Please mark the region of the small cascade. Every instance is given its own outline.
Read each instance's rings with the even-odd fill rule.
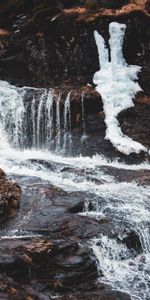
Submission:
[[[150,255],[149,253],[135,255],[134,251],[128,249],[126,245],[112,238],[108,238],[107,236],[103,235],[100,239],[95,239],[91,242],[91,246],[93,251],[97,258],[99,263],[99,267],[103,275],[101,282],[106,283],[106,284],[111,283],[112,287],[117,290],[123,291],[129,294],[132,300],[149,300],[149,267]]]
[[[37,120],[37,148],[40,148],[40,145],[42,145],[43,139],[44,136],[42,135],[44,134],[43,129],[44,124],[43,120],[43,116],[44,106],[46,102],[47,91],[45,90],[42,95],[40,99],[38,107]]]
[[[55,151],[58,153],[64,152],[67,156],[71,154],[72,141],[71,132],[71,114],[70,97],[71,91],[67,96],[63,107],[60,94],[57,96],[52,89],[37,89],[26,87],[18,88],[7,83],[0,81],[0,138],[4,147],[9,144],[12,148],[25,149],[29,148],[38,149],[45,149]],[[64,118],[64,125],[62,126],[61,122]]]
[[[32,145],[34,149],[36,146],[36,115],[35,111],[36,113],[36,107],[35,109],[36,105],[36,100],[34,95],[33,98],[31,108],[31,117],[32,119],[33,133],[32,137],[33,143]]]
[[[9,148],[9,145],[5,137],[1,124],[0,125],[0,150],[7,149]]]
[[[61,146],[61,126],[60,111],[60,103],[61,97],[59,93],[59,96],[56,102],[56,152],[60,152]]]
[[[70,91],[66,98],[64,105],[64,135],[63,148],[63,152],[64,154],[68,153],[71,154],[72,143],[71,130],[71,108],[70,97],[71,93]]]
[[[47,117],[47,127],[45,127],[46,144],[47,149],[48,148],[52,141],[53,137],[53,130],[54,114],[54,99],[52,90],[51,89],[48,93],[47,99],[45,107],[45,114]]]
[[[28,87],[18,88],[6,82],[0,81],[0,110],[1,134],[10,147],[20,149],[48,150],[70,156],[73,152],[73,144],[76,138],[72,138],[72,129],[73,123],[71,107],[71,95],[72,91],[69,92],[64,100],[61,94],[57,94],[54,89],[40,89]],[[81,111],[79,115],[80,125],[81,130],[79,134],[79,147],[83,145],[84,141],[87,137],[86,133],[85,118],[85,95],[84,91],[81,95],[81,105],[79,104]]]
[[[22,100],[25,94],[25,92],[24,88],[18,90],[17,88],[10,85],[6,82],[1,82],[0,87],[0,111],[1,131],[6,134],[5,135],[5,140],[9,143],[15,147],[22,147],[24,142],[23,139],[24,135],[24,131],[26,127],[26,122],[24,122],[25,107],[23,102]]]

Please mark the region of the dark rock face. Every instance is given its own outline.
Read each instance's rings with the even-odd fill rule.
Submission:
[[[19,206],[21,189],[20,188],[16,183],[10,181],[5,177],[5,173],[0,169],[0,224],[6,220],[9,217],[15,214],[16,212],[16,210]]]

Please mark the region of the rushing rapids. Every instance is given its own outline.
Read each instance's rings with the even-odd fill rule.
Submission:
[[[4,149],[0,151],[1,166],[7,173],[10,177],[15,178],[22,188],[25,198],[26,182],[31,181],[31,178],[38,178],[43,181],[53,185],[67,192],[82,192],[86,193],[86,198],[83,212],[80,215],[91,217],[102,223],[111,220],[112,233],[109,236],[101,234],[88,242],[89,247],[91,247],[99,262],[100,274],[99,281],[111,285],[114,289],[129,293],[132,299],[149,300],[150,260],[150,243],[149,220],[150,216],[149,201],[150,186],[141,186],[134,181],[130,182],[119,182],[113,175],[111,170],[121,170],[122,173],[144,170],[150,170],[150,165],[145,163],[131,166],[117,162],[110,162],[98,155],[92,158],[86,157],[69,158],[56,155],[49,152],[30,150],[21,151]],[[12,220],[8,227],[9,231],[5,233],[3,238],[8,238],[8,234],[12,238],[21,237],[28,228],[28,222],[32,223],[31,221],[34,215],[34,207],[31,202],[26,204],[26,208],[22,203],[22,211],[15,221]],[[136,237],[138,246],[129,247],[128,243],[128,239],[132,238],[132,233]],[[30,184],[30,188],[34,191],[34,184]],[[50,164],[54,168],[49,168]],[[13,231],[9,230],[13,227]]]
[[[150,292],[150,234],[149,229],[150,211],[149,202],[150,186],[146,184],[142,185],[137,179],[136,174],[141,171],[150,171],[150,166],[148,162],[137,165],[129,165],[115,161],[110,161],[100,155],[96,155],[92,157],[71,157],[72,146],[71,121],[71,91],[67,96],[61,110],[61,95],[56,96],[53,90],[49,89],[18,88],[5,82],[0,82],[0,167],[7,173],[9,177],[16,180],[22,188],[23,194],[21,206],[18,216],[10,221],[2,235],[2,239],[29,237],[35,236],[28,230],[36,217],[35,210],[38,216],[38,202],[43,200],[42,188],[39,201],[30,196],[36,194],[37,187],[32,179],[39,181],[37,185],[41,183],[54,186],[68,193],[77,192],[85,193],[84,208],[80,215],[94,219],[100,224],[110,223],[111,229],[98,234],[91,239],[84,241],[93,251],[98,262],[99,274],[99,281],[112,286],[113,289],[128,293],[132,300],[148,300]],[[102,92],[104,102],[114,100],[111,107],[112,121],[109,125],[110,111],[110,106],[105,105],[105,111],[109,135],[109,139],[112,132],[108,126],[113,124],[114,132],[119,131],[119,143],[117,135],[117,142],[111,140],[117,148],[127,154],[141,150],[145,150],[143,146],[123,136],[116,121],[116,117],[121,110],[128,107],[132,104],[131,97],[135,92],[131,89],[139,90],[138,85],[132,82],[128,92],[124,90],[123,97],[128,96],[128,102],[119,104],[121,91],[116,84],[117,96],[113,94],[112,100],[103,92],[107,90],[106,81],[99,82],[99,74],[94,80],[98,85],[98,91]],[[114,47],[116,30],[121,38],[116,44],[118,48],[112,50],[112,63],[108,63],[108,52],[105,48],[102,36],[96,35],[99,50],[101,67],[105,80],[109,70],[112,77],[112,70],[117,67],[113,62],[118,62],[117,77],[120,71],[128,70],[122,56],[120,56],[125,26],[121,25],[115,25],[115,31],[112,24],[112,40],[110,44]],[[86,128],[84,104],[84,94],[82,94],[81,104],[82,114],[82,134],[81,143],[86,138]],[[136,79],[137,68],[130,68],[131,79]],[[128,175],[133,172],[133,179],[127,181]],[[117,176],[119,172],[123,175],[119,180]],[[111,95],[112,88],[108,90]],[[121,86],[123,80],[121,74]],[[43,221],[46,215],[42,215]]]

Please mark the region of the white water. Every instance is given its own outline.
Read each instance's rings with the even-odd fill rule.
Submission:
[[[46,149],[55,151],[58,153],[64,150],[67,152],[67,148],[69,148],[68,154],[71,154],[71,146],[72,142],[71,137],[71,116],[70,93],[67,95],[64,106],[64,113],[61,109],[61,95],[56,96],[53,90],[49,89],[36,89],[27,87],[19,88],[15,87],[4,81],[0,81],[0,130],[1,148],[9,145],[14,148],[23,149],[31,148],[36,149]],[[61,126],[61,119],[64,118],[64,127]]]
[[[101,280],[102,282],[106,283],[111,282],[112,286],[118,290],[126,292],[130,295],[132,300],[148,300],[150,293],[150,288],[149,283],[150,277],[149,273],[150,271],[149,267],[150,261],[150,254],[148,253],[144,254],[140,254],[136,256],[133,255],[126,246],[122,243],[118,243],[115,239],[111,239],[106,236],[103,236],[99,239],[95,239],[91,242],[91,246],[99,262],[99,266],[102,271],[104,275]]]
[[[150,279],[150,262],[149,258],[150,244],[149,222],[150,218],[149,200],[150,190],[150,186],[140,186],[135,182],[119,182],[110,174],[103,172],[103,166],[107,167],[122,168],[122,171],[130,169],[135,170],[145,169],[150,170],[150,165],[146,162],[140,165],[134,165],[130,166],[116,161],[112,162],[98,155],[92,158],[88,157],[62,157],[48,151],[24,150],[21,151],[13,149],[6,148],[0,150],[0,166],[8,175],[25,176],[33,176],[45,180],[54,185],[68,192],[75,191],[85,192],[92,196],[92,210],[89,211],[89,200],[87,198],[83,215],[87,215],[98,220],[109,219],[113,222],[113,229],[121,239],[125,236],[127,231],[134,230],[140,238],[142,250],[141,254],[130,252],[124,244],[119,244],[115,238],[113,240],[106,236],[100,236],[96,239],[93,239],[89,244],[92,248],[96,256],[99,261],[100,267],[104,275],[100,280],[112,285],[112,288],[130,293],[133,299],[148,300],[149,291],[148,283]],[[43,160],[52,164],[55,168],[51,170],[44,165],[39,163],[38,160]],[[69,167],[71,171],[61,171],[65,167]],[[74,173],[74,168],[80,171]],[[8,238],[6,233],[3,238]],[[12,238],[19,236],[15,234]],[[122,257],[119,253],[123,253]]]
[[[93,250],[99,263],[99,267],[103,274],[99,280],[111,285],[113,289],[128,292],[133,300],[149,300],[150,288],[149,284],[150,280],[150,234],[149,229],[150,211],[149,204],[150,186],[141,186],[136,181],[128,182],[119,182],[111,173],[110,167],[117,169],[122,169],[122,173],[128,171],[150,170],[150,164],[146,162],[139,165],[129,165],[115,161],[110,161],[100,155],[96,155],[92,157],[63,157],[58,153],[62,151],[63,154],[70,150],[72,145],[71,134],[71,102],[69,93],[64,105],[64,110],[61,110],[61,96],[56,97],[52,90],[41,90],[26,88],[17,88],[5,82],[0,82],[0,167],[11,177],[12,175],[19,179],[20,176],[31,177],[35,177],[54,185],[68,192],[77,191],[86,193],[84,211],[80,215],[87,216],[103,222],[108,221],[113,232],[113,236],[101,235],[92,239],[88,244]],[[114,111],[114,116],[112,113],[112,124],[119,113],[120,109],[127,108],[131,103],[131,98],[127,97],[129,103],[120,102],[120,93],[123,97],[128,96],[125,88],[122,84],[123,77],[130,69],[131,79],[135,76],[137,69],[127,67],[121,53],[124,30],[123,25],[123,32],[117,29],[118,37],[117,42],[117,51],[113,49],[114,42],[109,42],[112,46],[112,51],[111,55],[113,62],[108,62],[108,51],[101,36],[97,35],[96,40],[99,46],[100,65],[104,76],[101,80],[98,86],[108,91],[111,96],[112,86],[106,88],[105,80],[108,75],[108,68],[110,76],[114,76],[115,81],[119,75],[121,79],[119,90],[117,83],[118,98],[112,94],[114,102],[110,105],[110,98],[106,96],[108,101],[105,112],[109,120],[109,113]],[[141,249],[140,253],[135,250],[128,249],[123,240],[133,230],[139,238]],[[124,153],[130,152],[132,148],[136,152],[143,147],[136,144],[132,140],[130,145],[127,137],[123,136],[120,141],[120,132],[119,135],[119,143],[117,139],[117,146],[119,150],[124,146],[123,141],[128,142],[123,149]],[[84,134],[85,128],[84,96],[82,99],[82,128]],[[11,238],[23,238],[17,228],[13,229]],[[22,221],[23,222],[32,217],[31,211]],[[46,161],[54,167],[51,168],[47,167],[42,161]],[[117,120],[115,130],[119,131]],[[55,150],[55,153],[49,152],[51,148]],[[8,238],[7,232],[2,238]],[[112,73],[115,66],[117,73]],[[27,233],[27,237],[32,237],[32,235]],[[116,81],[112,82],[115,88]],[[114,37],[113,31],[110,37]],[[110,129],[110,135],[114,138]],[[130,91],[130,80],[128,87]],[[65,121],[61,125],[61,120]],[[92,209],[89,207],[92,203]],[[98,72],[98,80],[100,79]],[[104,166],[107,171],[104,171]]]
[[[142,151],[147,152],[148,150],[144,146],[128,137],[122,133],[117,117],[120,112],[134,106],[133,102],[132,100],[137,92],[142,91],[137,81],[138,79],[137,75],[141,68],[138,66],[134,66],[132,65],[128,66],[123,57],[122,51],[124,34],[125,34],[126,25],[114,22],[109,25],[110,40],[109,38],[110,52],[111,60],[109,61],[108,49],[106,47],[105,42],[102,36],[95,30],[94,35],[98,51],[100,67],[99,71],[95,73],[93,80],[94,84],[96,84],[96,90],[102,97],[105,116],[105,121],[107,129],[106,132],[106,139],[110,140],[114,147],[119,151],[127,155],[131,153],[138,153]]]
[[[66,154],[67,154],[67,151],[70,155],[71,153],[72,142],[71,129],[71,101],[70,97],[71,95],[71,91],[66,98],[64,106],[64,136],[63,149],[63,153]]]
[[[83,91],[81,95],[81,99],[82,113],[82,134],[81,141],[83,142],[87,137],[86,132],[85,117],[85,107],[84,102],[85,94]]]

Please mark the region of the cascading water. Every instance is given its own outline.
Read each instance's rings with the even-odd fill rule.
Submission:
[[[65,101],[64,108],[64,137],[63,148],[63,152],[65,155],[68,151],[70,155],[71,153],[72,142],[71,131],[71,104],[70,100],[71,100],[70,98],[71,92],[70,92],[67,97]]]
[[[25,90],[24,89],[20,89],[18,93],[18,89],[12,86],[5,82],[1,82],[0,87],[0,113],[1,129],[4,135],[5,132],[5,137],[8,142],[9,143],[13,144],[14,147],[23,146],[24,141],[23,140],[23,134],[25,127],[26,129],[26,125],[24,122],[24,118],[25,108],[22,100],[25,94]]]
[[[61,143],[61,126],[60,111],[60,94],[56,103],[56,129],[57,133],[56,144],[56,152],[59,152],[60,151]]]
[[[88,216],[97,220],[101,224],[110,222],[111,233],[100,234],[88,242],[99,262],[100,273],[99,280],[113,287],[113,289],[129,293],[132,300],[149,300],[150,289],[149,285],[150,279],[150,243],[149,222],[150,216],[149,199],[150,189],[148,185],[141,186],[136,181],[126,182],[117,180],[113,174],[112,170],[123,172],[130,171],[150,170],[150,165],[146,163],[132,166],[115,161],[110,161],[99,155],[88,157],[69,157],[65,156],[72,146],[72,141],[70,136],[71,128],[71,93],[66,97],[63,108],[61,106],[61,96],[56,96],[53,90],[22,88],[18,88],[5,82],[0,82],[0,156],[1,168],[11,177],[17,179],[24,192],[24,184],[33,177],[69,192],[86,192],[84,212],[80,215]],[[98,85],[98,91],[102,92],[105,108],[106,120],[109,121],[111,107],[112,120],[116,125],[114,129],[118,131],[118,124],[116,118],[121,109],[129,107],[132,92],[127,95],[126,87],[122,83],[123,79],[122,74],[128,73],[128,69],[121,55],[121,50],[124,31],[124,25],[111,25],[111,38],[115,39],[114,34],[117,34],[116,50],[112,52],[112,63],[108,62],[108,52],[100,35],[96,35],[100,59],[102,78],[96,76]],[[29,202],[24,217],[19,219],[19,213],[17,221],[12,220],[13,228],[10,238],[17,237],[17,233],[23,231],[28,220],[34,218],[34,212]],[[115,88],[117,99],[113,93],[106,84],[105,79],[110,77],[112,85],[117,82],[112,80],[113,76],[117,76],[121,78]],[[138,241],[139,249],[135,247],[129,247],[127,242],[131,233],[135,235]],[[85,128],[84,95],[82,95],[82,128],[84,133]],[[125,147],[124,153],[128,153],[131,149],[136,150],[135,144],[132,140],[130,146]],[[120,150],[119,146],[123,147],[122,138],[125,142],[127,137],[122,136],[121,141],[119,132],[119,145],[117,139],[116,147]],[[130,73],[132,80],[137,70],[130,67]],[[123,97],[128,98],[128,104],[124,104],[124,98],[120,97],[123,88]],[[112,98],[105,94],[107,89]],[[55,148],[55,153],[48,151]],[[125,84],[131,84],[128,79]],[[34,182],[31,187],[34,191]],[[111,47],[115,46],[113,40]],[[114,67],[118,74],[114,73]],[[62,151],[63,156],[59,155]],[[138,145],[139,149],[143,147]]]
[[[45,109],[45,114],[47,117],[47,129],[45,133],[46,139],[46,148],[48,149],[49,146],[53,139],[53,131],[54,115],[54,101],[53,92],[50,90],[48,94],[48,101],[46,102]]]
[[[85,118],[85,111],[84,100],[85,94],[83,91],[81,95],[81,99],[82,113],[82,134],[81,141],[83,142],[86,138],[87,137],[86,133]]]
[[[32,119],[33,134],[33,146],[35,149],[36,145],[36,123],[35,125],[36,115],[35,113],[36,109],[35,111],[36,104],[36,100],[34,95],[33,98],[31,108],[31,119],[32,117],[31,121]]]
[[[0,81],[0,117],[1,143],[9,145],[15,148],[20,148],[24,149],[28,148],[54,150],[58,153],[62,151],[71,155],[71,118],[70,95],[70,91],[67,96],[64,105],[64,116],[61,110],[61,94],[57,97],[52,90],[28,88],[29,87],[18,88],[7,83]],[[61,126],[61,118],[64,117],[64,127]]]

